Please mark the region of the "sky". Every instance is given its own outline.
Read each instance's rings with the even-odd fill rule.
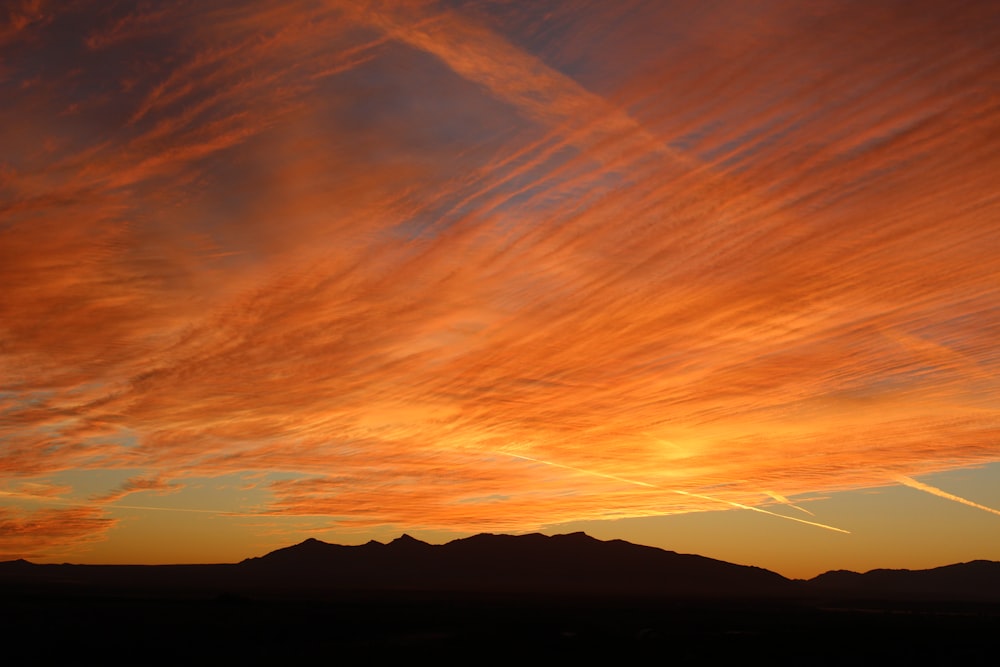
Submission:
[[[799,578],[838,568],[925,567],[1000,556],[1000,8],[995,1],[764,1],[240,0],[148,2],[9,0],[0,14],[0,559],[105,563],[232,562],[312,537],[348,545],[409,534],[437,543],[480,532],[586,532],[764,567]]]

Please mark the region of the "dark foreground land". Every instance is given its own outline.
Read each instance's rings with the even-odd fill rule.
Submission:
[[[371,664],[430,658],[444,664],[533,664],[567,659],[594,662],[647,659],[659,664],[718,664],[730,660],[809,665],[996,665],[1000,659],[1000,607],[995,603],[927,603],[896,601],[826,599],[687,599],[486,593],[348,592],[287,596],[273,594],[168,592],[6,586],[0,589],[0,625],[3,629],[5,664],[191,665],[196,664],[335,664],[346,661]]]
[[[640,660],[660,665],[764,664],[773,665],[1000,665],[1000,562],[976,561],[926,570],[832,571],[808,581],[788,579],[766,570],[614,540],[602,541],[575,533],[555,536],[482,534],[434,546],[405,535],[391,542],[344,546],[310,540],[234,564],[138,566],[0,563],[0,627],[4,638],[3,664],[252,665],[425,662],[451,664],[630,663]]]

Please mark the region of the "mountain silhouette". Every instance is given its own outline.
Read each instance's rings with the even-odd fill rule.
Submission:
[[[189,565],[38,565],[22,559],[0,563],[0,584],[61,586],[118,591],[169,591],[173,594],[243,591],[322,594],[327,592],[350,591],[546,594],[590,594],[653,597],[697,597],[844,598],[1000,601],[1000,563],[982,560],[923,570],[874,570],[863,574],[846,571],[831,571],[807,581],[789,579],[768,570],[616,540],[602,541],[581,532],[550,536],[539,534],[509,535],[485,533],[434,546],[405,534],[387,543],[375,541],[349,546],[327,543],[314,538],[233,564]]]
[[[808,582],[813,590],[853,597],[900,597],[916,599],[955,599],[993,601],[1000,600],[1000,562],[977,560],[923,570],[891,569],[877,569],[862,574],[841,570],[827,572],[816,577]]]
[[[547,537],[538,533],[517,536],[486,534],[455,540],[443,545],[432,545],[405,535],[386,544],[371,542],[358,546],[342,546],[311,539],[260,557],[244,560],[240,565],[261,581],[311,582],[313,586],[356,589],[551,592],[699,595],[783,595],[797,590],[794,582],[767,570],[633,544],[621,540],[601,541],[581,533]]]

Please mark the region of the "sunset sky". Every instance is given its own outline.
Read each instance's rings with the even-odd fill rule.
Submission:
[[[834,568],[925,567],[1000,555],[1000,4],[992,0],[556,1],[183,0],[168,2],[9,0],[0,13],[0,557],[46,562],[232,562],[312,537],[345,545],[409,534],[437,543],[479,532],[586,532],[759,566],[800,578]]]

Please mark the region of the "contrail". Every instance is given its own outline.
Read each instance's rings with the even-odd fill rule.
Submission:
[[[815,516],[813,512],[790,501],[787,497],[772,491],[763,490],[762,493],[781,503],[805,513],[811,516]]]
[[[169,507],[143,506],[121,505],[111,504],[102,506],[107,509],[127,509],[140,510],[161,511],[182,512],[215,514],[218,515],[232,514],[234,512],[227,511],[208,509]]]
[[[68,500],[35,494],[18,492],[0,491],[0,496],[16,497],[41,503],[73,507],[86,507],[90,508],[97,507],[105,510],[124,509],[177,512],[204,513],[220,515],[239,514],[239,512],[223,510],[171,507],[142,506],[111,504],[104,504],[96,502],[85,502]]]
[[[760,508],[722,499],[695,493],[678,490],[669,490],[675,493],[695,497],[727,504],[733,507],[750,510],[796,522],[850,535],[850,531],[835,527],[825,524],[779,514]]]
[[[502,453],[515,458],[531,461],[590,475],[597,476],[643,487],[662,490],[681,495],[703,499],[728,505],[735,508],[745,509],[796,522],[850,535],[850,531],[824,524],[779,514],[760,508],[732,501],[696,493],[673,489],[668,489],[649,483],[625,478],[618,476],[580,468],[508,452]]]
[[[1000,515],[1000,510],[995,509],[955,495],[933,486],[928,485],[908,477],[904,476],[897,476],[893,479],[901,484],[919,490],[950,500],[989,512],[995,514]]]
[[[640,486],[651,488],[662,488],[649,483],[628,479],[613,475],[590,470],[583,469],[567,465],[543,460],[522,455],[504,452],[509,456],[520,459],[536,462],[555,467],[562,468],[582,473]]]

